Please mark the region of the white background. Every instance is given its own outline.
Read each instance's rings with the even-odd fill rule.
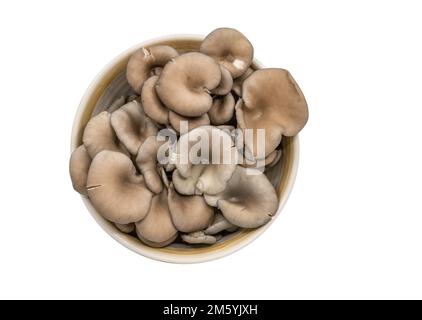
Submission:
[[[2,1],[0,5],[0,86],[1,90],[0,229],[0,298],[182,298],[422,298],[422,153],[421,149],[422,93],[422,11],[417,1],[308,1],[207,1],[120,1]],[[108,236],[90,216],[77,193],[73,191],[68,173],[71,125],[80,99],[94,76],[112,59],[122,51],[144,40],[163,35],[179,33],[205,34],[220,26],[236,27],[254,43],[256,57],[266,65],[289,69],[305,93],[310,109],[310,121],[301,134],[301,156],[298,177],[292,194],[281,216],[258,240],[235,254],[213,262],[191,265],[174,265],[153,261],[130,252]]]

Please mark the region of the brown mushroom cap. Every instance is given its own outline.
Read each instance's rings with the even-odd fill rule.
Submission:
[[[210,119],[208,114],[206,113],[198,117],[185,117],[178,114],[172,111],[169,111],[169,122],[171,126],[177,133],[181,133],[181,121],[186,121],[188,125],[188,126],[187,130],[190,131],[198,127],[205,125],[209,125],[210,123]],[[182,134],[185,133],[184,131]]]
[[[221,125],[226,123],[232,119],[234,112],[235,104],[235,100],[232,94],[228,92],[228,94],[222,97],[215,97],[211,108],[208,112],[211,124],[216,125]]]
[[[134,223],[126,224],[119,224],[115,223],[114,225],[115,225],[117,229],[124,233],[132,233],[135,229],[135,225]]]
[[[216,88],[212,90],[212,93],[218,95],[225,95],[229,93],[232,89],[233,85],[233,79],[230,73],[224,66],[220,65],[221,75],[221,79],[220,84]]]
[[[257,152],[256,133],[259,128],[265,129],[265,156],[269,155],[279,145],[282,135],[289,136],[294,136],[303,128],[307,121],[308,117],[308,110],[306,101],[300,89],[290,74],[287,70],[274,68],[272,69],[261,69],[256,71],[245,80],[242,87],[242,92],[243,96],[236,106],[236,115],[240,129],[254,129],[253,141],[249,141],[245,138],[245,145],[252,153],[254,157],[258,157]]]
[[[249,40],[240,32],[231,28],[219,28],[209,33],[200,46],[200,52],[212,57],[226,68],[231,74],[234,79],[242,75],[248,68],[251,65],[253,57],[253,47]]]
[[[249,77],[254,71],[252,68],[248,68],[244,74],[239,77],[235,79],[234,78],[232,89],[240,98],[242,95],[242,85],[245,79]]]
[[[183,240],[187,243],[194,244],[213,244],[217,242],[217,237],[210,235],[206,234],[202,231],[199,231],[191,233],[187,234],[184,234],[181,236]]]
[[[153,243],[157,244],[164,243],[168,244],[169,239],[175,238],[178,232],[174,226],[171,219],[169,210],[168,206],[167,191],[165,188],[162,193],[154,196],[151,203],[150,209],[146,217],[142,220],[136,223],[136,230],[141,240],[146,240]]]
[[[204,229],[204,233],[210,235],[214,235],[223,231],[227,231],[232,232],[238,229],[238,227],[232,224],[224,218],[224,216],[220,213],[219,213],[215,215],[214,220],[210,226],[205,230]]]
[[[158,168],[158,163],[157,154],[160,147],[167,143],[166,141],[159,141],[156,136],[149,136],[144,142],[139,149],[136,159],[136,163],[139,169],[144,176],[145,182],[149,189],[153,192],[157,194],[161,193],[163,189],[163,185]]]
[[[147,245],[154,248],[160,248],[165,247],[169,245],[174,242],[177,238],[178,237],[178,233],[177,232],[174,236],[163,242],[158,242],[160,243],[150,241],[146,239],[139,234],[139,232],[137,232],[137,235],[140,240]]]
[[[185,177],[180,174],[179,170],[174,170],[172,174],[172,181],[174,185],[177,192],[183,195],[192,195],[201,193],[196,187],[199,178],[205,166],[195,165],[197,166],[193,166],[188,175]]]
[[[198,117],[205,113],[211,108],[212,102],[210,91],[217,87],[221,79],[221,72],[218,64],[211,58],[199,52],[191,52],[180,55],[166,64],[156,84],[156,91],[161,101],[171,110],[181,115],[189,117]]]
[[[239,155],[232,139],[230,135],[222,130],[212,126],[203,126],[194,129],[188,133],[181,136],[178,142],[177,151],[176,169],[173,173],[173,182],[176,190],[180,193],[187,195],[207,193],[214,194],[221,192],[230,178],[234,171],[239,159]],[[196,160],[200,163],[192,163],[192,159],[189,157],[201,150],[201,156]]]
[[[117,110],[111,115],[111,123],[117,136],[129,151],[132,155],[136,155],[140,146],[144,142],[147,137],[156,135],[158,129],[150,119],[144,113],[140,104],[137,100],[128,103]]]
[[[86,185],[87,181],[87,177],[90,165],[91,165],[91,158],[86,150],[85,146],[81,145],[72,152],[69,165],[69,172],[71,177],[73,188],[78,192],[83,195],[87,195]]]
[[[143,108],[146,115],[159,124],[166,125],[169,121],[169,110],[162,103],[159,99],[155,89],[155,85],[158,79],[158,76],[153,76],[144,82],[142,90],[141,98]]]
[[[171,216],[174,225],[179,231],[189,233],[207,228],[213,220],[214,214],[214,208],[207,205],[203,197],[195,195],[189,196],[178,194],[172,185],[170,185],[168,196],[168,203]]]
[[[145,185],[142,176],[137,175],[135,167],[129,157],[121,153],[106,150],[99,153],[93,160],[88,173],[87,184],[88,195],[93,205],[99,213],[108,220],[120,224],[126,224],[138,221],[144,218],[148,212],[151,202],[152,194]]]
[[[261,169],[265,166],[266,168],[270,168],[276,165],[280,159],[282,154],[282,150],[276,149],[271,153],[264,159],[252,160],[245,158],[243,159],[243,163],[240,165],[246,168],[256,168]]]
[[[220,209],[225,218],[231,223],[240,227],[247,228],[256,228],[268,222],[277,210],[279,202],[274,188],[265,175],[261,172],[257,170],[244,168],[238,165],[232,176],[228,182],[224,191],[216,195],[204,195],[205,200],[209,205],[216,206]]]
[[[156,46],[152,46],[148,48],[143,47],[136,51],[131,57],[128,62],[126,74],[127,79],[132,88],[140,95],[145,80],[151,76],[157,74],[156,68],[162,67],[169,61],[179,55],[178,52],[172,47],[164,45],[158,45]]]
[[[103,111],[94,117],[90,119],[86,126],[84,131],[82,140],[85,147],[91,158],[94,158],[100,151],[107,150],[119,152],[124,152],[120,145],[120,143],[111,125],[111,114],[106,111]]]

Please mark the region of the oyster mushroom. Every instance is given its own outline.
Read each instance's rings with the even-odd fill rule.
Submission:
[[[214,235],[219,233],[223,231],[233,232],[239,228],[228,221],[226,220],[222,214],[218,213],[217,215],[216,213],[214,220],[210,226],[205,230],[204,229],[204,233],[210,235]]]
[[[253,135],[249,138],[245,138],[245,146],[254,158],[262,158],[262,155],[258,155],[258,147],[257,129],[265,129],[265,157],[275,150],[281,141],[282,135],[289,136],[294,136],[303,128],[307,121],[308,117],[308,110],[306,101],[300,89],[288,71],[283,69],[271,68],[273,69],[261,69],[254,72],[243,82],[242,89],[243,98],[239,100],[236,106],[236,116],[239,126],[242,130],[247,129],[253,129]]]
[[[245,228],[256,228],[268,222],[277,210],[279,202],[274,188],[265,175],[260,171],[253,169],[247,169],[240,166],[237,166],[232,176],[228,182],[224,191],[216,195],[204,195],[205,200],[208,204],[219,208],[226,219],[234,225]]]
[[[209,117],[211,124],[216,125],[221,125],[226,123],[230,121],[233,117],[235,104],[235,100],[232,94],[228,93],[227,95],[220,97],[215,97],[211,108],[208,112]]]
[[[181,133],[183,134],[194,129],[195,128],[205,125],[209,125],[210,123],[210,119],[208,114],[206,113],[198,117],[185,117],[178,114],[170,110],[169,115],[169,122],[171,126],[177,133]],[[186,132],[182,132],[184,128],[183,128],[182,124],[184,120],[185,121],[187,125],[187,130]]]
[[[115,225],[117,229],[124,233],[131,233],[135,230],[135,226],[134,223],[126,224],[119,224],[115,223],[114,225]]]
[[[156,135],[158,130],[152,121],[144,113],[141,106],[137,100],[134,100],[126,104],[111,114],[111,124],[117,136],[132,155],[136,155],[140,146],[144,142],[147,137]]]
[[[199,231],[188,234],[185,234],[181,235],[182,239],[186,242],[192,244],[213,244],[217,242],[218,238],[214,236],[205,234],[203,231]]]
[[[156,83],[156,91],[161,101],[171,110],[183,116],[190,117],[198,117],[205,113],[211,108],[212,102],[212,98],[210,92],[220,84],[221,76],[221,72],[219,66],[213,59],[208,56],[198,52],[189,52],[176,57],[166,64]]]
[[[172,184],[170,184],[168,195],[168,202],[171,218],[176,229],[182,232],[189,233],[207,228],[213,220],[214,214],[214,208],[207,205],[203,197],[195,195],[189,196],[182,195],[177,192]]]
[[[136,163],[139,169],[144,176],[145,182],[149,189],[153,192],[157,194],[161,193],[163,189],[163,186],[160,169],[159,167],[163,165],[170,164],[160,157],[164,156],[168,151],[168,153],[172,152],[171,147],[169,140],[160,140],[155,136],[149,136],[144,142],[139,149],[136,159]]]
[[[234,80],[233,83],[232,89],[240,98],[242,95],[242,85],[245,79],[249,77],[254,71],[252,68],[248,68],[244,74]]]
[[[151,205],[148,214],[143,220],[136,222],[136,232],[140,239],[150,245],[157,247],[168,245],[170,243],[177,237],[178,232],[171,219],[168,206],[167,191],[168,190],[164,189],[160,194],[156,195],[152,198]]]
[[[208,194],[216,194],[224,190],[227,182],[230,178],[239,160],[239,155],[232,139],[231,136],[222,130],[212,126],[201,126],[181,136],[178,142],[177,149],[176,169],[173,173],[173,182],[176,190],[180,193],[187,195],[207,193]]]
[[[212,90],[212,93],[218,95],[225,95],[229,93],[232,89],[233,85],[233,79],[230,73],[226,68],[221,65],[220,64],[221,75],[221,79],[220,84],[216,88]]]
[[[72,183],[74,189],[81,194],[86,196],[87,194],[86,186],[87,180],[88,171],[91,164],[91,158],[88,153],[84,145],[81,145],[72,152],[69,165],[69,172],[71,177]]]
[[[88,173],[87,182],[87,187],[88,195],[94,207],[103,217],[112,222],[120,224],[127,224],[141,220],[147,215],[151,202],[152,194],[145,185],[143,177],[137,174],[135,167],[129,157],[121,153],[106,150],[97,154],[92,162]]]
[[[87,151],[91,158],[94,158],[100,151],[107,150],[126,153],[122,147],[111,125],[111,116],[109,112],[103,111],[94,117],[90,119],[85,128],[82,139],[85,147]]]
[[[155,86],[159,76],[153,76],[144,82],[142,90],[141,99],[143,108],[146,115],[159,124],[166,125],[169,121],[169,111],[165,105],[159,99],[155,89]]]
[[[212,57],[227,69],[231,74],[234,79],[244,74],[252,62],[253,56],[253,47],[249,40],[239,31],[231,28],[217,28],[205,37],[200,47],[200,52]]]
[[[172,59],[178,56],[178,52],[172,47],[164,45],[158,45],[146,48],[144,47],[136,51],[129,59],[126,71],[126,76],[129,83],[134,90],[139,94],[141,94],[143,84],[147,78],[161,72],[161,68]]]
[[[282,151],[277,149],[270,153],[265,159],[251,160],[246,158],[246,156],[243,160],[243,163],[240,165],[246,168],[253,168],[262,169],[263,167],[270,168],[276,165],[279,160],[280,160],[282,153]]]

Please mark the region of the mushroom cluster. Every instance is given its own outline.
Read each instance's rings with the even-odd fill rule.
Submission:
[[[268,222],[277,210],[279,201],[274,187],[266,176],[266,170],[277,164],[282,157],[282,136],[295,136],[306,124],[308,117],[307,105],[301,90],[287,70],[274,68],[256,70],[252,64],[254,50],[249,40],[239,31],[229,28],[220,28],[211,32],[202,42],[198,51],[180,52],[168,45],[156,45],[139,49],[128,60],[126,77],[136,96],[118,98],[104,111],[92,117],[84,129],[81,145],[73,151],[70,160],[70,174],[74,189],[81,194],[88,197],[99,214],[112,223],[122,232],[132,234],[151,247],[163,247],[179,240],[192,245],[215,244],[223,235],[244,228],[257,228]]]

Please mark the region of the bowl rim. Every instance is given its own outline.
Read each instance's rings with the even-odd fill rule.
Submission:
[[[142,244],[133,237],[117,230],[113,225],[99,214],[92,205],[88,197],[81,195],[84,203],[91,215],[107,234],[123,246],[132,251],[145,257],[164,262],[171,263],[185,264],[206,262],[221,258],[237,251],[246,246],[255,240],[270,227],[281,213],[292,191],[297,174],[299,159],[299,136],[290,137],[291,151],[291,161],[283,192],[280,194],[279,205],[277,211],[273,217],[268,223],[261,227],[248,232],[245,236],[227,246],[223,246],[211,251],[199,252],[192,254],[168,252],[160,248],[152,248]],[[97,75],[92,81],[86,90],[81,100],[75,115],[72,127],[70,153],[79,145],[80,137],[80,125],[86,108],[93,94],[98,91],[105,76],[111,73],[114,68],[128,57],[136,50],[144,46],[150,46],[159,43],[169,41],[200,41],[204,39],[204,35],[192,34],[173,34],[154,38],[141,42],[124,51],[108,63]],[[252,62],[261,69],[265,66],[256,59]]]

